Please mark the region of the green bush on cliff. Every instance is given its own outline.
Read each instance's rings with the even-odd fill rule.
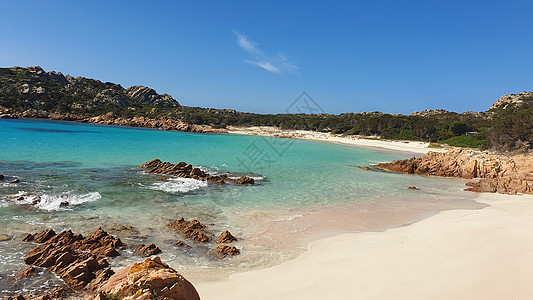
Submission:
[[[465,135],[461,135],[459,136],[455,136],[451,138],[442,141],[442,143],[448,144],[449,146],[460,147],[466,147],[478,149],[485,149],[489,148],[489,142],[485,139],[479,139],[474,136]]]

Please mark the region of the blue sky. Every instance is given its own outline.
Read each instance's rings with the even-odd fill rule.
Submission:
[[[379,111],[391,113],[408,113],[419,110],[441,108],[453,111],[486,110],[500,95],[533,90],[533,25],[531,21],[532,1],[269,1],[231,1],[44,1],[0,1],[0,66],[17,66],[40,65],[45,69],[119,83],[126,87],[139,84],[149,86],[161,93],[169,93],[184,105],[235,109],[263,113],[282,113],[304,90],[328,113]]]

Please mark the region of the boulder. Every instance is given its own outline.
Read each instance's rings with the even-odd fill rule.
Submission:
[[[175,270],[162,262],[158,256],[153,258],[149,258],[140,263],[136,263],[126,268],[119,271],[110,278],[104,286],[100,287],[99,292],[105,299],[110,299],[114,298],[121,299],[150,299],[173,300],[200,300],[199,296],[193,285]]]

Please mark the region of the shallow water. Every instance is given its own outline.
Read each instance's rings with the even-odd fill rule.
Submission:
[[[60,281],[49,273],[18,284],[9,281],[11,275],[24,267],[23,254],[35,245],[19,242],[24,233],[53,228],[57,232],[67,229],[86,234],[100,226],[129,244],[154,243],[163,250],[161,257],[187,276],[206,279],[235,272],[268,266],[290,259],[301,253],[309,241],[334,231],[347,230],[380,230],[409,223],[444,209],[462,207],[475,209],[474,195],[462,192],[464,180],[434,178],[365,171],[357,167],[407,157],[412,154],[298,140],[217,134],[199,134],[52,121],[0,119],[0,173],[8,177],[0,183],[0,234],[7,234],[9,239],[0,243],[0,292],[9,294],[24,288],[29,290],[48,285],[61,285]],[[195,245],[189,250],[172,245],[180,236],[164,227],[168,222],[181,217],[206,222],[215,235],[227,229],[240,239],[235,245],[242,249],[242,255],[222,260],[215,259],[209,252],[215,245]],[[185,161],[212,173],[227,173],[231,176],[252,175],[257,180],[254,186],[214,185],[190,179],[173,179],[145,173],[135,167],[156,157],[164,161],[176,162]],[[124,252],[120,258],[110,260],[113,265],[119,267],[141,259]],[[130,230],[115,230],[122,225],[135,227]],[[5,181],[19,178],[21,183],[9,184]],[[418,186],[421,191],[410,191],[407,186]]]

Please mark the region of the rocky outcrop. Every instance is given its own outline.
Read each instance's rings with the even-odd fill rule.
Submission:
[[[505,109],[511,106],[517,106],[521,105],[526,102],[533,102],[533,92],[522,92],[518,94],[513,94],[505,95],[499,98],[490,108],[490,110],[497,109]]]
[[[416,112],[411,113],[409,116],[416,116],[427,117],[444,114],[445,114],[450,112],[443,109],[435,109],[433,110],[427,110]]]
[[[46,268],[60,277],[73,289],[89,292],[94,291],[109,279],[113,273],[106,258],[118,255],[117,249],[124,246],[120,240],[109,235],[100,228],[99,228],[85,237],[80,234],[75,234],[71,231],[64,231],[59,234],[55,234],[52,230],[47,230],[37,234],[25,236],[25,241],[43,241],[43,244],[29,251],[24,258],[25,263]]]
[[[146,259],[146,260],[140,263],[136,263],[124,269],[119,271],[110,278],[107,283],[98,290],[102,299],[149,299],[172,300],[200,300],[199,296],[194,286],[175,270],[162,262],[159,257]]]
[[[175,220],[167,224],[167,227],[171,229],[176,230],[181,232],[184,238],[199,242],[207,242],[211,239],[212,235],[205,230],[206,226],[197,220],[185,221],[183,217],[178,220]]]
[[[120,92],[115,89],[105,89],[99,92],[91,102],[91,105],[95,106],[102,105],[109,105],[123,107],[130,107],[132,106],[124,96]]]
[[[143,86],[132,86],[128,88],[127,87],[126,92],[129,97],[135,101],[144,105],[161,107],[165,108],[169,108],[179,106],[179,103],[169,95],[167,94],[160,95],[156,93],[156,91],[150,88]]]
[[[39,233],[26,235],[23,241],[41,243],[41,245],[29,251],[24,258],[29,267],[18,272],[15,276],[20,279],[34,275],[37,269],[35,266],[43,267],[56,274],[71,288],[75,291],[87,293],[85,299],[181,299],[185,300],[200,299],[193,285],[175,270],[162,262],[158,256],[140,263],[136,263],[116,273],[112,271],[106,258],[118,255],[117,250],[125,247],[121,241],[99,228],[85,237],[80,234],[75,234],[68,230],[57,234],[51,229]],[[44,295],[17,296],[9,299],[65,299],[73,295],[68,295],[65,289],[55,289]],[[135,246],[136,254],[143,256],[148,256],[162,252],[153,244]]]
[[[170,175],[178,177],[214,182],[214,183],[223,184],[227,182],[233,182],[237,184],[254,184],[254,179],[249,177],[243,176],[239,178],[235,179],[230,178],[226,175],[210,175],[198,168],[195,168],[190,164],[183,162],[173,164],[169,162],[163,162],[157,158],[149,161],[137,167],[147,169],[147,173],[156,174]]]
[[[230,243],[234,241],[237,241],[237,238],[236,238],[227,230],[220,234],[216,240],[216,243]]]
[[[398,173],[427,175],[464,178],[468,179],[481,178],[480,182],[474,183],[469,183],[466,190],[480,192],[494,192],[512,194],[518,193],[533,194],[533,177],[532,173],[533,159],[533,155],[526,155],[520,156],[519,165],[515,158],[504,155],[482,153],[456,148],[443,153],[430,152],[422,157],[396,161],[389,163],[380,163],[375,167],[385,170]]]
[[[158,95],[154,89],[142,86],[133,86],[127,89],[117,84],[81,77],[65,76],[58,72],[47,72],[37,66],[31,66],[26,68],[16,67],[0,68],[0,98],[1,102],[7,106],[14,104],[18,107],[41,109],[49,109],[61,103],[63,111],[66,104],[69,111],[76,110],[89,111],[96,106],[112,106],[116,108],[134,107],[141,108],[147,106],[166,108],[178,107],[179,103],[168,94]]]

